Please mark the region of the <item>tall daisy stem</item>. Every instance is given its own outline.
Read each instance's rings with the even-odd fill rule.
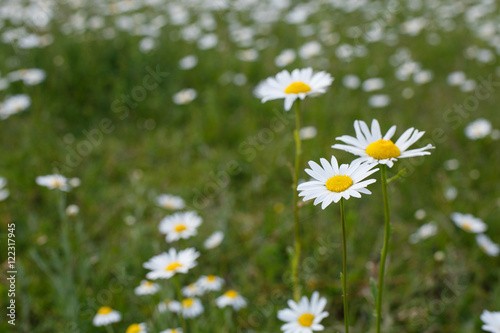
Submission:
[[[183,312],[183,303],[182,305],[183,299],[182,292],[179,277],[177,273],[174,277],[177,292],[177,296],[181,305],[179,316],[181,324],[181,326],[183,330],[183,332],[187,332],[186,326],[186,322],[182,312]]]
[[[301,126],[301,105],[300,100],[296,100],[295,118],[296,126],[294,133],[295,145],[295,164],[293,180],[293,194],[294,216],[294,256],[292,262],[292,270],[293,292],[294,300],[298,303],[301,293],[299,282],[298,271],[300,259],[301,249],[300,229],[299,220],[298,192],[297,188],[298,184],[300,166],[301,156],[301,142],[299,134]]]
[[[377,328],[376,332],[379,333],[381,332],[381,327],[382,317],[381,313],[382,307],[382,300],[384,283],[385,267],[391,233],[390,219],[388,198],[387,189],[387,165],[380,165],[381,173],[381,178],[384,207],[385,225],[384,242],[383,247],[381,253],[381,258],[379,274],[378,287],[377,301],[376,305],[377,319]]]
[[[349,333],[348,314],[348,303],[347,284],[346,279],[347,281],[347,251],[346,242],[345,223],[344,202],[344,198],[341,198],[340,203],[340,209],[341,219],[342,231],[343,253],[343,272],[341,277],[342,283],[343,293],[344,315],[345,333]]]

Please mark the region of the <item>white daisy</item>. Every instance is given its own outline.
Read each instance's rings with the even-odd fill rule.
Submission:
[[[308,126],[300,129],[299,134],[300,139],[302,140],[306,140],[314,138],[317,134],[317,130],[316,127],[312,126]]]
[[[155,294],[160,290],[160,286],[157,284],[150,281],[144,280],[142,280],[139,286],[134,289],[135,294],[138,295],[151,295]]]
[[[145,323],[138,323],[140,324],[134,323],[127,328],[126,333],[148,333],[147,328]]]
[[[207,249],[212,249],[218,247],[222,242],[224,238],[224,233],[221,231],[216,231],[207,238],[204,243],[204,247]]]
[[[166,241],[170,243],[176,241],[180,239],[187,239],[197,234],[197,228],[202,224],[202,218],[194,212],[180,212],[172,215],[167,216],[160,222],[159,227],[159,231],[164,234],[166,234]]]
[[[429,223],[422,225],[417,231],[410,235],[409,239],[410,243],[415,244],[422,240],[428,239],[429,238],[433,236],[437,233],[437,225],[433,222],[429,222]]]
[[[67,216],[72,217],[78,215],[79,211],[80,210],[78,206],[74,204],[72,204],[67,207],[66,208],[65,212]]]
[[[234,290],[229,290],[226,292],[221,296],[216,299],[216,303],[219,308],[223,308],[227,306],[232,306],[234,310],[238,310],[244,307],[246,307],[247,303],[245,299],[237,292]]]
[[[472,140],[480,139],[485,137],[489,135],[492,131],[492,127],[491,122],[486,119],[482,118],[480,118],[470,123],[465,129],[465,133],[468,138]]]
[[[97,327],[101,326],[105,326],[110,324],[112,323],[119,322],[121,319],[121,314],[117,311],[107,306],[102,306],[98,311],[96,315],[94,316],[93,321],[93,325]]]
[[[182,312],[182,316],[186,318],[193,318],[198,316],[202,313],[204,309],[200,299],[196,298],[185,298],[181,302],[177,302],[176,306],[172,305],[172,311],[178,313]]]
[[[9,97],[5,99],[3,103],[0,103],[0,119],[6,119],[10,116],[17,113],[21,112],[27,109],[31,104],[31,99],[28,95],[24,94],[14,95]]]
[[[487,230],[487,226],[481,219],[477,218],[470,214],[463,214],[455,212],[451,214],[451,218],[456,225],[458,227],[470,233],[482,233]]]
[[[313,161],[309,161],[310,169],[305,170],[314,180],[309,181],[298,185],[299,196],[303,196],[303,202],[315,198],[314,206],[322,202],[321,208],[325,209],[329,204],[333,202],[337,203],[342,197],[348,200],[351,196],[361,198],[361,193],[366,194],[372,194],[366,187],[377,180],[372,179],[361,181],[378,170],[373,168],[375,164],[362,164],[360,161],[349,164],[343,164],[339,167],[336,159],[333,155],[330,163],[324,158],[320,159],[322,166]]]
[[[304,295],[298,303],[292,300],[288,301],[289,308],[278,311],[277,318],[287,323],[281,326],[281,330],[286,333],[311,333],[314,331],[320,331],[324,330],[324,326],[320,324],[321,320],[328,316],[328,312],[323,311],[327,302],[324,297],[320,298],[318,292],[313,292],[310,302],[307,297]]]
[[[162,331],[159,332],[161,333],[183,333],[183,332],[182,328],[177,328],[173,329],[169,329]]]
[[[36,178],[36,182],[38,185],[46,187],[50,189],[58,189],[62,191],[69,191],[70,187],[68,183],[68,179],[67,178],[63,176],[58,174],[53,175],[39,176]]]
[[[169,279],[177,273],[187,273],[189,270],[197,265],[196,259],[199,257],[199,253],[193,248],[189,248],[178,252],[172,247],[169,251],[153,257],[147,262],[143,264],[143,267],[152,271],[147,273],[146,277],[151,280],[155,280],[159,278],[165,279]]]
[[[307,96],[315,96],[326,92],[326,88],[331,85],[334,79],[331,75],[323,71],[314,74],[312,68],[306,68],[304,69],[295,69],[290,74],[287,70],[283,70],[274,77],[270,77],[258,85],[255,91],[258,98],[261,98],[262,103],[271,100],[280,99],[284,99],[284,107],[286,111],[290,110],[294,101],[299,97],[302,101]]]
[[[160,313],[166,312],[164,311],[178,312],[178,309],[180,306],[179,302],[173,300],[167,299],[165,299],[165,300],[159,303],[157,307],[157,308]]]
[[[195,99],[197,95],[197,91],[191,88],[187,88],[180,91],[173,96],[173,102],[178,105],[184,105],[189,103]]]
[[[491,239],[487,236],[483,234],[479,234],[477,235],[476,236],[476,240],[481,250],[488,255],[491,256],[495,257],[499,255],[500,251],[500,246],[497,244],[491,241]]]
[[[417,156],[430,155],[426,150],[436,148],[429,144],[422,148],[406,150],[413,144],[424,135],[425,132],[411,128],[405,131],[395,143],[391,140],[396,130],[396,126],[392,126],[384,136],[382,136],[378,121],[374,119],[371,125],[371,132],[365,122],[357,120],[353,123],[356,133],[356,137],[346,135],[335,138],[347,144],[334,144],[332,148],[346,151],[359,156],[355,161],[359,160],[363,162],[385,164],[389,167],[392,167],[395,161],[399,158],[405,158]]]
[[[186,297],[191,297],[200,296],[203,294],[203,290],[197,284],[193,283],[182,288],[182,295]]]
[[[164,208],[171,210],[180,210],[184,208],[185,206],[185,202],[181,197],[172,195],[170,194],[160,194],[156,199],[156,204],[161,207]]]
[[[224,281],[223,279],[219,277],[214,275],[210,275],[206,276],[204,275],[199,278],[196,283],[203,291],[219,291],[222,287],[224,285]]]
[[[485,323],[482,327],[483,330],[488,332],[495,333],[500,333],[500,312],[491,312],[487,310],[484,310],[480,317],[480,319]]]

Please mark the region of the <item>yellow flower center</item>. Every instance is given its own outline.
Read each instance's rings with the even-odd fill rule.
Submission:
[[[235,290],[230,290],[226,292],[225,295],[226,296],[230,298],[235,298],[239,295],[238,294]]]
[[[304,313],[306,314],[302,314],[298,319],[299,324],[304,327],[311,327],[314,319],[315,317],[314,315],[309,313]]]
[[[181,232],[187,229],[187,227],[183,224],[178,224],[177,226],[176,224],[175,231],[177,232]]]
[[[142,330],[140,326],[138,325],[140,324],[133,324],[131,325],[127,328],[126,333],[140,333]]]
[[[188,308],[192,306],[194,302],[195,301],[191,298],[187,298],[182,301],[182,305],[184,308]]]
[[[336,175],[328,179],[325,185],[326,187],[329,191],[338,193],[342,192],[346,190],[353,185],[353,181],[352,180],[349,176],[345,175]]]
[[[153,285],[153,282],[149,281],[146,281],[145,284],[145,286],[150,287]]]
[[[471,232],[472,228],[470,223],[469,222],[465,222],[462,224],[462,228],[467,231]]]
[[[291,83],[285,90],[285,93],[288,94],[293,94],[306,93],[310,91],[311,89],[311,87],[303,82],[299,81]]]
[[[381,139],[377,141],[370,144],[366,149],[366,153],[370,156],[376,159],[380,160],[384,159],[395,158],[401,155],[399,148],[390,140],[385,140]]]
[[[216,280],[216,277],[213,275],[209,275],[208,277],[207,275],[207,280],[210,282],[212,282]]]
[[[105,315],[111,313],[113,311],[112,308],[108,307],[109,306],[104,306],[99,309],[97,313],[103,315]]]
[[[182,267],[183,265],[178,262],[174,262],[170,264],[166,267],[166,271],[173,271],[177,269],[178,268]]]

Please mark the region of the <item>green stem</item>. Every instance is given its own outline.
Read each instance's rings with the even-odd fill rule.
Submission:
[[[300,108],[300,100],[296,100],[296,110],[295,114],[296,126],[294,133],[295,145],[295,166],[293,180],[293,193],[294,215],[294,236],[295,240],[294,245],[294,256],[292,262],[293,295],[296,302],[299,301],[301,294],[298,275],[298,270],[300,258],[301,248],[299,217],[298,194],[297,188],[298,184],[300,166],[301,156],[301,141],[299,136],[299,132],[301,127]]]
[[[183,304],[182,306],[183,299],[180,282],[178,275],[177,273],[174,277],[177,292],[177,296],[181,305],[179,316],[181,324],[181,326],[183,330],[183,332],[187,332],[185,319],[182,312],[183,310]]]
[[[376,306],[377,316],[377,328],[376,332],[379,333],[381,332],[381,327],[382,317],[381,313],[382,307],[382,300],[384,283],[385,267],[391,233],[389,210],[388,196],[387,191],[387,165],[380,165],[381,173],[381,178],[384,207],[385,224],[384,243],[381,253],[381,258],[379,275],[378,288],[378,294]]]
[[[107,324],[109,325],[105,325],[106,331],[108,333],[114,333],[114,329],[112,328],[111,324]]]
[[[344,311],[345,333],[349,333],[348,314],[348,303],[347,284],[346,279],[347,281],[347,249],[346,245],[345,224],[344,202],[344,198],[341,198],[340,203],[341,222],[342,228],[343,255],[343,266],[342,281],[343,295]]]

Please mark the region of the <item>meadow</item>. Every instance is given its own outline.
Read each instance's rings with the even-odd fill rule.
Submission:
[[[309,181],[308,162],[335,156],[340,163],[351,163],[354,155],[331,147],[341,135],[355,136],[353,122],[378,120],[383,134],[396,124],[396,139],[409,127],[426,132],[411,148],[434,146],[429,155],[398,160],[388,171],[388,191],[392,231],[385,278],[382,332],[457,333],[483,332],[482,311],[500,311],[499,213],[500,207],[500,116],[498,112],[500,80],[500,2],[487,0],[327,0],[304,2],[288,0],[220,0],[216,1],[128,0],[111,2],[104,0],[3,0],[0,4],[0,157],[1,332],[146,332],[129,328],[134,323],[144,323],[150,333],[185,326],[188,332],[279,332],[284,323],[276,316],[294,296],[290,265],[294,252],[293,190],[295,105],[287,112],[281,99],[261,103],[256,86],[283,70],[307,68],[328,73],[335,79],[323,94],[302,100],[300,182]],[[370,279],[377,281],[384,235],[384,211],[380,175],[375,173],[370,195],[345,200],[345,210],[350,332],[375,332],[375,300]],[[300,199],[299,223],[302,249],[298,272],[302,295],[309,297],[316,291],[327,300],[328,316],[321,321],[325,332],[344,332],[342,284],[342,229],[338,204],[323,209]],[[161,288],[152,295],[137,295],[136,289],[149,272],[142,264],[163,252],[193,247],[199,252],[196,265],[185,274],[153,281]],[[197,281],[202,275],[214,275],[224,280],[222,289],[199,296],[204,311],[193,318],[178,315],[164,300],[180,300],[177,289]],[[192,237],[167,242],[159,222],[178,211],[193,211],[203,220]],[[491,245],[479,244],[474,231],[457,225],[453,213],[470,214],[484,222]],[[106,306],[121,313],[121,320],[103,328],[92,323],[99,309]],[[240,309],[218,306],[217,298],[233,289],[246,300]],[[15,239],[15,296],[10,296],[8,244],[8,239]],[[185,203],[180,210],[157,202],[161,194],[179,196]],[[59,189],[48,189],[38,176],[63,174]],[[7,315],[13,298],[15,302],[15,327]],[[221,231],[224,239],[206,244],[207,237]]]

